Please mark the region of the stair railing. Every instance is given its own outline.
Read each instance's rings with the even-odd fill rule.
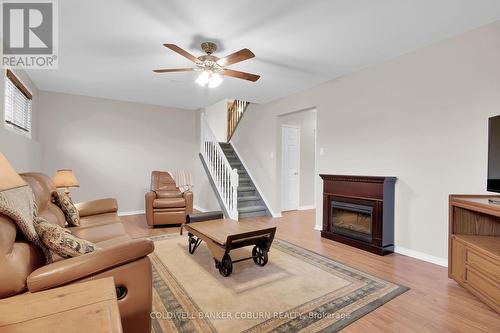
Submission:
[[[238,192],[237,192],[239,180],[238,170],[232,168],[223,151],[215,135],[206,120],[204,112],[201,113],[201,154],[203,158],[211,176],[220,197],[230,218],[238,221]]]
[[[228,125],[227,134],[228,132],[227,142],[229,142],[235,131],[243,115],[243,114],[250,103],[245,101],[238,100],[234,100],[232,104],[228,107]]]

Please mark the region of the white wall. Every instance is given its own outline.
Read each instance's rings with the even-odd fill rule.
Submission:
[[[500,114],[500,21],[400,57],[391,61],[372,67],[264,105],[249,107],[233,140],[273,208],[278,207],[279,192],[275,185],[279,170],[275,159],[271,158],[270,152],[276,151],[278,140],[276,136],[277,116],[295,110],[317,107],[317,148],[324,147],[325,155],[317,154],[317,171],[321,173],[342,174],[383,175],[399,177],[396,187],[395,242],[399,251],[442,263],[447,256],[447,202],[449,193],[484,193],[486,186],[487,160],[487,117]],[[317,206],[317,227],[321,222],[321,205]],[[321,185],[316,190],[317,202],[321,202]]]
[[[224,99],[204,109],[206,117],[207,122],[211,128],[216,137],[219,142],[227,142],[227,131],[228,117],[227,113],[228,107],[228,99]]]
[[[22,134],[4,126],[4,106],[5,89],[6,71],[1,69],[0,74],[0,150],[12,164],[18,172],[25,172],[39,170],[41,169],[41,146],[38,140],[38,90],[24,71],[20,70],[11,70],[23,83],[30,91],[33,95],[32,114],[32,139]]]
[[[299,183],[300,187],[299,198],[299,208],[312,208],[315,204],[315,186],[314,182],[315,176],[315,142],[316,120],[316,110],[302,111],[284,115],[278,118],[280,129],[277,137],[278,141],[278,147],[282,147],[281,125],[291,125],[300,127],[300,158]],[[276,154],[278,166],[282,165],[282,149],[278,149]]]
[[[190,171],[194,179],[194,204],[209,209],[221,209],[216,206],[207,206],[216,201],[198,157],[199,145],[197,138],[197,125],[198,111],[178,109],[73,95],[40,91],[39,96],[40,124],[40,139],[43,144],[43,170],[51,176],[59,168],[72,168],[82,187],[71,190],[74,201],[82,201],[105,197],[117,197],[121,212],[144,210],[144,195],[149,189],[151,171],[182,169]]]

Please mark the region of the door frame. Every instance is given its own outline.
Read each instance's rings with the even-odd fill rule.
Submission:
[[[296,125],[281,124],[281,190],[281,211],[285,211],[298,210],[300,206],[300,187],[301,167],[300,163],[301,159],[301,148],[301,127]],[[286,173],[284,172],[285,166],[284,150],[285,146],[285,142],[283,132],[284,134],[284,128],[292,128],[298,130],[298,171],[299,175],[297,193],[297,207],[289,209],[285,209],[284,204],[284,192]]]

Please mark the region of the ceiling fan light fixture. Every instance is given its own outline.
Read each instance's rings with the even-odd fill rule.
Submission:
[[[219,86],[223,81],[223,80],[220,74],[216,73],[215,73],[213,74],[212,74],[209,80],[208,87],[211,88],[215,88]]]
[[[196,80],[196,81],[199,85],[204,87],[208,85],[209,88],[216,88],[224,81],[219,73],[215,73],[211,71],[205,70],[203,70]]]
[[[196,80],[196,84],[197,83],[201,86],[205,86],[209,81],[209,75],[208,71],[202,71],[201,73]]]

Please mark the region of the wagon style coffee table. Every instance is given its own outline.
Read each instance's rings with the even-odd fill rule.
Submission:
[[[276,227],[271,227],[266,223],[254,221],[247,221],[240,222],[228,219],[214,220],[202,222],[188,223],[184,224],[183,228],[187,230],[189,238],[188,245],[189,253],[193,254],[202,241],[205,241],[215,261],[215,265],[222,276],[227,277],[232,273],[232,267],[233,263],[251,259],[259,266],[265,266],[268,261],[268,253],[276,231]],[[232,261],[229,253],[232,249],[254,245],[251,257],[244,258]]]

